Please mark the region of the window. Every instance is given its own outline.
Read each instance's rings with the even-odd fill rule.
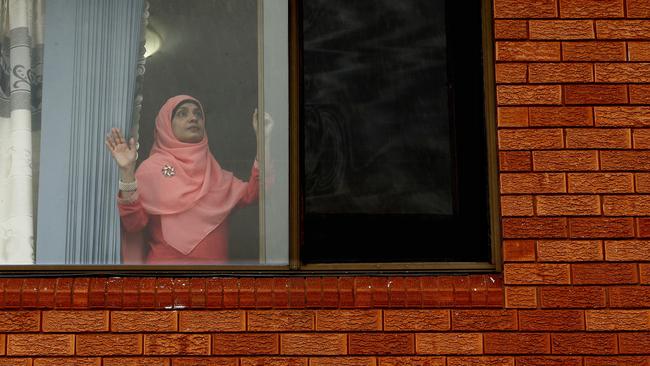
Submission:
[[[23,241],[9,240],[6,228],[20,227],[0,214],[3,237],[0,264],[74,265],[83,269],[98,265],[148,265],[169,269],[299,269],[430,268],[491,269],[498,263],[495,246],[498,236],[494,200],[493,132],[491,127],[490,72],[482,60],[491,58],[482,15],[489,11],[489,4],[460,5],[450,1],[326,0],[138,0],[114,3],[106,0],[62,0],[48,3],[44,15],[32,8],[23,28],[34,40],[43,39],[42,113],[39,78],[25,76],[33,105],[10,115],[31,113],[33,126],[23,125],[20,139],[33,138],[31,165],[35,190],[17,196],[10,188],[28,182],[14,179],[5,191],[0,206],[31,205],[35,231],[22,233]],[[133,167],[128,138],[137,140],[137,189],[132,185]],[[18,86],[19,70],[7,66],[4,78]],[[112,134],[103,146],[112,127],[118,127],[126,138],[124,142]],[[2,61],[13,66],[14,55],[6,54]],[[119,178],[126,178],[118,201]],[[13,99],[22,91],[14,87],[9,93]],[[20,224],[23,229],[31,226],[31,218]],[[31,33],[43,29],[41,39]],[[118,167],[125,156],[130,163]]]
[[[492,242],[497,215],[489,216],[489,174],[487,141],[486,118],[491,112],[486,110],[484,77],[484,38],[480,2],[469,2],[414,0],[397,2],[388,0],[304,0],[299,2],[300,36],[300,175],[302,224],[300,254],[308,268],[328,268],[327,264],[353,264],[337,268],[355,267],[364,262],[375,268],[379,262],[386,268],[401,268],[390,263],[418,262],[420,268],[448,266],[444,262],[466,262],[457,266],[468,268],[495,260]]]

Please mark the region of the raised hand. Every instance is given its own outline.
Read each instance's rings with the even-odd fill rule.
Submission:
[[[135,170],[135,166],[137,158],[137,152],[135,139],[132,138],[127,142],[118,128],[112,128],[110,132],[107,134],[105,143],[107,147],[121,171],[131,173]]]
[[[265,114],[264,122],[264,126],[265,138],[268,139],[272,129],[274,122],[271,116],[267,111]],[[257,107],[254,111],[252,118],[252,124],[256,135],[257,135],[258,129],[258,125],[261,121],[258,121],[258,112]]]

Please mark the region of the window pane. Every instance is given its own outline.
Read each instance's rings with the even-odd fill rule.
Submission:
[[[26,259],[0,259],[0,263],[73,264],[234,265],[245,264],[284,264],[288,263],[287,154],[288,117],[287,4],[279,0],[264,6],[262,0],[155,0],[145,1],[64,0],[49,2],[45,22],[39,26],[46,35],[42,130],[25,125],[26,136],[41,136],[41,178],[39,182],[38,226],[34,260],[30,235],[20,246],[26,251]],[[30,204],[37,194],[28,190],[23,201]],[[0,200],[0,218],[10,203]],[[112,127],[120,128],[120,135],[110,133]]]
[[[460,33],[452,32],[460,18],[470,12],[480,15],[479,3],[466,4],[464,11],[446,1],[414,0],[396,2],[387,0],[304,0],[302,6],[302,52],[303,102],[302,106],[304,227],[303,261],[311,263],[369,261],[487,261],[487,194],[482,89],[480,16],[476,27],[468,24],[463,46],[474,52],[466,57],[458,56]],[[475,234],[471,251],[467,246],[449,245],[468,225]],[[469,116],[458,109],[471,109],[475,115]],[[479,144],[468,145],[478,135]],[[465,158],[470,150],[475,161]],[[468,79],[455,70],[470,74]]]

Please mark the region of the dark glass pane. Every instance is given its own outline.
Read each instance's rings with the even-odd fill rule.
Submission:
[[[355,0],[302,0],[302,41],[301,166],[303,223],[301,257],[304,263],[423,261],[488,261],[490,252],[487,201],[486,140],[484,125],[480,1],[457,3],[440,0]]]

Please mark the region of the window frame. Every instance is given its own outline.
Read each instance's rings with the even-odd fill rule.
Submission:
[[[300,243],[302,235],[300,164],[300,146],[301,66],[300,62],[301,42],[300,21],[299,17],[301,0],[287,0],[289,16],[289,106],[289,244],[289,262],[285,265],[207,265],[199,267],[191,265],[43,265],[36,264],[24,265],[6,265],[1,268],[1,276],[33,274],[66,275],[103,275],[107,274],[134,275],[152,274],[159,275],[205,275],[212,274],[244,276],[253,274],[278,275],[297,274],[295,275],[354,273],[406,273],[459,272],[493,272],[502,270],[501,247],[501,221],[499,195],[496,114],[496,92],[492,0],[479,0],[481,4],[484,110],[485,118],[488,195],[488,209],[490,236],[491,262],[422,262],[302,264],[300,257]]]

